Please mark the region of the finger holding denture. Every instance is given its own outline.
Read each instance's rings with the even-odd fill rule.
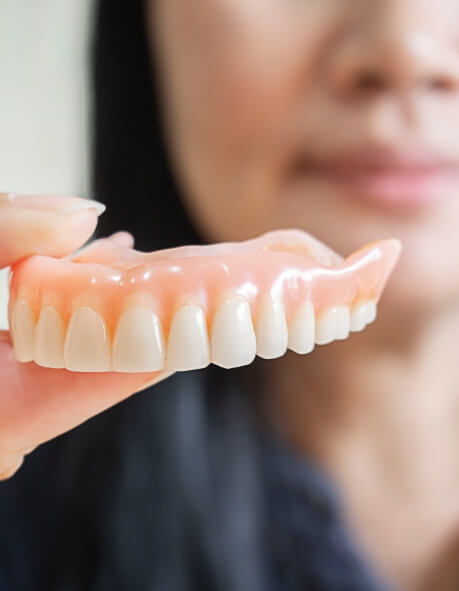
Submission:
[[[345,259],[301,230],[274,231],[246,242],[184,247],[149,253],[138,252],[121,242],[100,240],[66,260],[36,255],[24,260],[13,267],[10,290],[9,317],[16,358],[21,362],[34,362],[44,367],[63,368],[77,372],[146,372],[163,370],[182,371],[202,368],[211,363],[227,368],[250,364],[257,355],[267,359],[281,357],[289,349],[301,354],[311,353],[315,346],[346,339],[350,333],[360,331],[375,320],[377,303],[400,254],[400,243],[396,240],[384,240],[364,247]]]

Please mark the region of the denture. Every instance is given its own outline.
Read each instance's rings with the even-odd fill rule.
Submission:
[[[10,287],[9,319],[16,358],[21,362],[34,362],[41,366],[81,372],[150,372],[164,369],[183,371],[206,367],[210,363],[229,368],[250,364],[256,355],[268,359],[280,357],[289,349],[301,354],[310,353],[316,346],[347,338],[351,332],[361,331],[375,319],[377,303],[400,253],[400,243],[396,240],[386,240],[367,245],[344,259],[308,234],[298,230],[272,232],[247,242],[182,247],[150,253],[144,253],[103,240],[98,240],[82,251],[64,259],[35,255],[13,266]]]

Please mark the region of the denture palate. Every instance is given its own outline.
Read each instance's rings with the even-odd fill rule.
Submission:
[[[345,259],[301,230],[271,232],[246,242],[184,247],[144,254],[100,239],[79,253],[64,259],[34,256],[19,262],[12,270],[9,311],[10,324],[16,359],[21,362],[34,362],[41,366],[81,372],[148,372],[162,370],[182,371],[203,368],[210,363],[229,368],[250,364],[256,355],[268,359],[280,357],[289,349],[301,354],[310,353],[316,346],[347,338],[351,332],[361,331],[375,319],[377,302],[400,253],[398,240],[385,240],[366,246]]]

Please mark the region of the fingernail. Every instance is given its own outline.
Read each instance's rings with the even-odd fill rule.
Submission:
[[[106,206],[99,202],[89,199],[69,196],[55,195],[28,195],[14,194],[10,193],[8,196],[8,201],[15,206],[27,209],[36,209],[55,212],[65,214],[72,214],[82,210],[95,209],[98,216],[105,212]]]

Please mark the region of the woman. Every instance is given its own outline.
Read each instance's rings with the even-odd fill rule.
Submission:
[[[311,2],[186,0],[99,1],[95,37],[95,194],[110,206],[99,227],[104,234],[124,228],[133,232],[139,249],[155,249],[183,243],[244,239],[277,227],[302,227],[344,254],[372,239],[395,235],[404,242],[404,255],[381,306],[379,323],[347,342],[319,348],[307,358],[293,355],[230,373],[214,369],[173,376],[32,453],[21,470],[0,486],[0,574],[7,589],[83,589],[374,590],[392,587],[411,590],[458,589],[459,458],[458,375],[455,353],[459,321],[458,302],[459,141],[455,123],[459,123],[459,5],[452,0],[360,0]],[[2,339],[3,379],[1,436],[5,477],[15,472],[28,448],[61,433],[163,376],[69,376],[13,364],[9,341]],[[6,265],[30,252],[66,253],[86,239],[95,225],[96,213],[91,209],[71,215],[29,212],[33,225],[45,224],[49,237],[45,246],[34,232],[25,240],[17,209],[9,202],[0,235]]]

